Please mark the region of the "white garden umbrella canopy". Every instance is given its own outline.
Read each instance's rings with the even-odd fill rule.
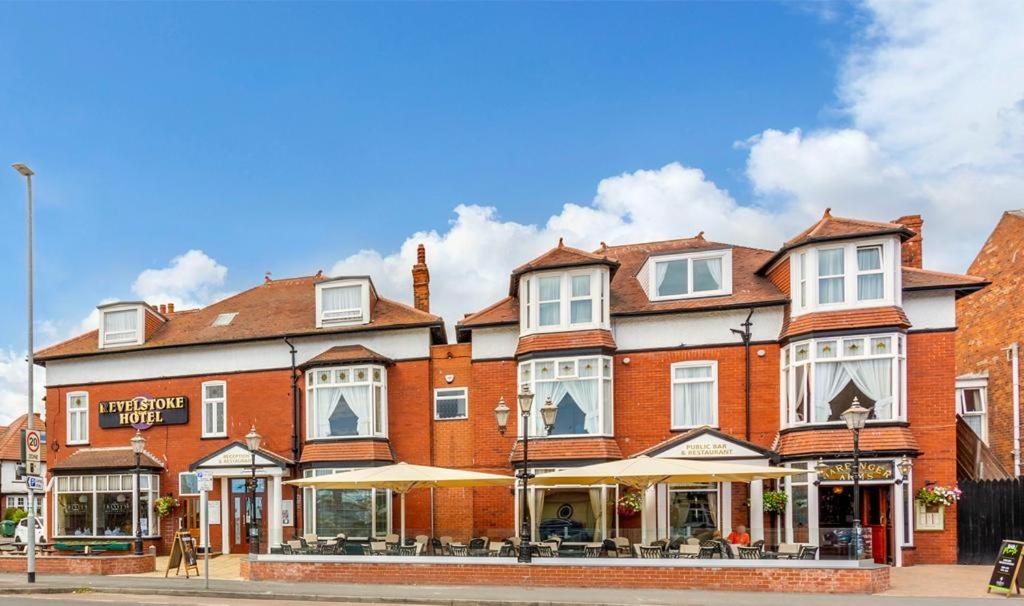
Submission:
[[[501,475],[447,468],[398,463],[391,465],[359,469],[332,474],[289,481],[285,484],[316,489],[389,489],[401,495],[401,541],[405,542],[405,494],[417,488],[472,487],[482,486],[507,486],[513,484],[516,478]]]

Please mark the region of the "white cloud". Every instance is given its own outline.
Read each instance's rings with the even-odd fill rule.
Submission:
[[[173,259],[168,267],[157,269],[147,269],[140,273],[132,287],[133,292],[143,300],[154,304],[173,303],[180,307],[194,307],[203,305],[224,295],[219,289],[223,286],[227,273],[227,268],[220,264],[200,250],[193,249]]]
[[[0,350],[0,425],[6,425],[15,418],[27,412],[27,381],[28,366],[26,362],[26,352],[18,353],[12,350]],[[35,410],[41,414],[43,410],[44,382],[44,374],[37,366],[33,382],[35,386],[34,392]]]

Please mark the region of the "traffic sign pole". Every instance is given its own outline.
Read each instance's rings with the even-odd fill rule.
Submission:
[[[209,512],[209,491],[212,490],[212,477],[208,472],[198,471],[197,478],[200,494],[201,515],[204,531],[204,585],[205,589],[209,589],[209,564],[211,544],[210,535]]]

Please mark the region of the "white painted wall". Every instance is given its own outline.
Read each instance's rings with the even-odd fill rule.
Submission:
[[[911,330],[946,328],[956,328],[956,316],[955,297],[953,291],[927,291],[925,292],[908,292],[903,295],[903,308],[912,325]]]
[[[628,318],[613,318],[613,333],[618,350],[629,350],[730,343],[741,343],[740,338],[729,330],[733,328],[741,329],[740,325],[746,318],[748,310],[740,309],[727,311],[669,314]],[[783,323],[783,306],[763,308],[755,308],[752,320],[752,340],[757,341],[774,341],[778,339]]]
[[[473,360],[508,358],[514,356],[518,344],[519,332],[517,325],[476,329],[472,330],[472,351],[471,355]]]
[[[46,382],[49,387],[111,381],[125,381],[169,377],[286,368],[291,364],[289,349],[282,339],[222,345],[200,346],[107,354],[47,362]],[[296,338],[292,340],[297,350],[296,361],[301,364],[334,346],[347,345],[361,345],[395,360],[425,358],[430,354],[430,331],[427,327],[389,331],[330,334]]]

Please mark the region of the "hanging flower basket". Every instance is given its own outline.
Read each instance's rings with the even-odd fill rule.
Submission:
[[[642,509],[642,505],[639,493],[632,492],[634,493],[628,493],[620,498],[617,503],[617,511],[619,516],[628,518],[635,516],[640,513]]]
[[[785,512],[787,500],[787,495],[785,491],[777,490],[769,490],[763,492],[763,511],[770,513],[781,514]]]
[[[168,516],[173,510],[179,506],[178,500],[170,496],[166,496],[158,498],[153,502],[158,516],[162,518]]]
[[[928,513],[936,513],[940,508],[951,506],[959,500],[962,493],[957,487],[950,488],[934,485],[921,488],[916,494],[915,498],[917,502],[924,506]]]

